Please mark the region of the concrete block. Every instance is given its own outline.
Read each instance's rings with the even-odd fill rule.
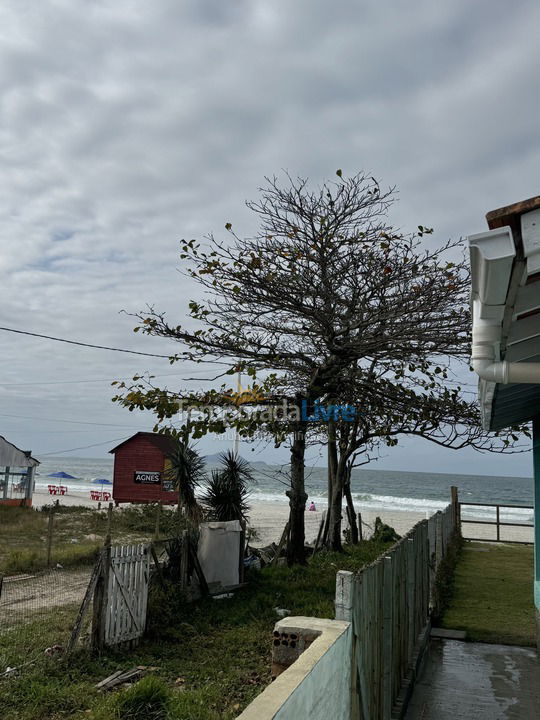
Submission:
[[[314,630],[303,625],[298,625],[290,622],[290,618],[288,618],[276,623],[273,634],[272,661],[271,674],[273,680],[297,660],[300,654],[304,652],[321,633],[321,630]]]
[[[354,592],[354,573],[349,571],[339,570],[336,576],[336,585],[335,608],[336,620],[350,621],[352,618],[352,612]]]

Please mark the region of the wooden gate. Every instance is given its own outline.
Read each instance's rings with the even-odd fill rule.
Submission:
[[[103,552],[101,564],[101,572],[97,584],[94,597],[93,643],[98,648],[126,643],[134,644],[145,632],[149,579],[149,563],[150,547],[146,544],[132,545],[106,547]]]

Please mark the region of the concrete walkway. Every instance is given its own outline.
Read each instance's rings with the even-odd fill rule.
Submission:
[[[532,720],[540,717],[540,662],[534,649],[509,646],[432,639],[422,674],[414,689],[405,720],[459,720],[463,718],[478,720]]]

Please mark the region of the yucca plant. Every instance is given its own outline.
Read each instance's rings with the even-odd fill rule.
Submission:
[[[249,508],[248,500],[249,496],[248,484],[255,481],[249,463],[241,458],[231,451],[220,455],[221,468],[213,470],[206,491],[200,500],[206,510],[209,519],[217,521],[247,520]]]
[[[201,517],[201,509],[196,498],[196,490],[207,477],[204,459],[184,440],[178,440],[169,456],[170,466],[166,472],[166,478],[172,482],[178,493],[178,507],[184,509],[187,517],[194,522],[198,522]]]

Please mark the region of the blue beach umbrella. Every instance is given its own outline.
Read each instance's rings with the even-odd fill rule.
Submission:
[[[112,483],[110,480],[106,479],[99,479],[97,478],[91,481],[95,484],[100,484],[104,485],[104,484],[108,485],[112,485]]]
[[[47,475],[47,477],[51,477],[65,479],[78,479],[73,476],[69,474],[62,471],[58,471],[60,472],[51,473]]]

